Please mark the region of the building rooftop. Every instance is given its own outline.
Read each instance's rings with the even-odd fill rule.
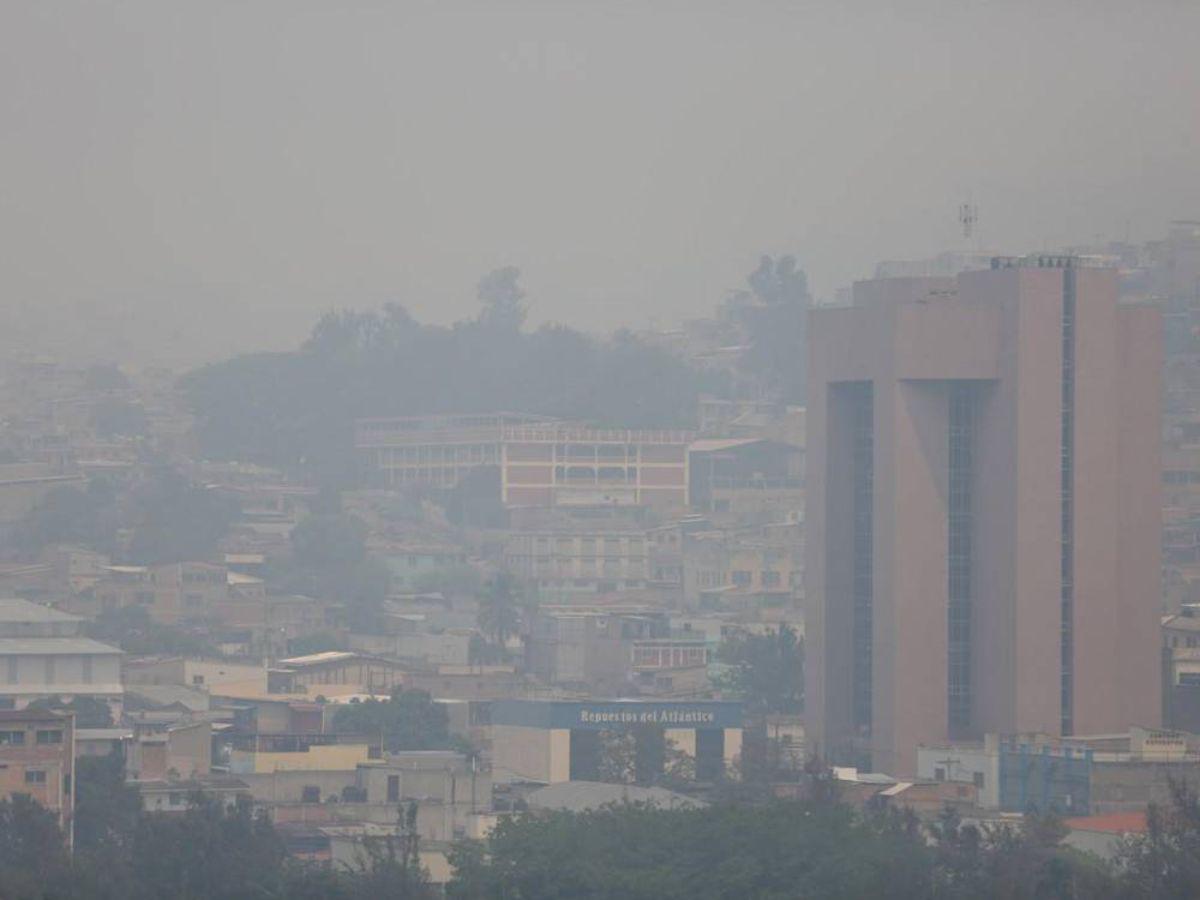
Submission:
[[[78,741],[120,740],[133,738],[133,730],[125,728],[78,728],[75,733]]]
[[[1176,615],[1169,615],[1162,618],[1162,626],[1169,629],[1200,632],[1200,617],[1191,615],[1181,614]]]
[[[76,623],[84,620],[80,617],[68,614],[50,607],[17,598],[0,598],[0,623]]]
[[[0,638],[0,656],[17,655],[66,655],[83,654],[94,655],[123,654],[121,649],[86,638],[34,638]]]
[[[359,658],[360,654],[348,651],[325,651],[322,652],[279,660],[279,665],[289,667],[300,667]]]
[[[70,713],[44,709],[31,709],[27,708],[22,710],[0,710],[0,723],[35,721],[43,722],[60,721],[69,717]]]
[[[1134,811],[1064,819],[1063,824],[1071,830],[1100,832],[1118,834],[1143,833],[1147,831],[1147,817],[1145,811]]]
[[[732,438],[728,439],[700,439],[693,442],[689,445],[689,451],[698,453],[709,452],[715,452],[765,442],[764,438]]]

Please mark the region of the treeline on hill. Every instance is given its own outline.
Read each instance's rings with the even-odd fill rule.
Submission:
[[[450,851],[454,873],[445,895],[461,900],[617,898],[704,900],[723,898],[878,898],[960,900],[1193,898],[1200,895],[1200,804],[1191,788],[1175,783],[1171,803],[1151,811],[1148,834],[1125,841],[1112,863],[1064,845],[1065,827],[1055,818],[1030,815],[1021,825],[975,826],[948,809],[933,823],[923,823],[910,813],[885,808],[859,812],[842,803],[829,773],[813,763],[799,784],[804,799],[718,802],[706,807],[667,809],[628,804],[587,812],[526,812],[501,821],[486,841],[462,841]],[[185,814],[145,813],[124,778],[119,758],[80,760],[73,858],[52,815],[22,794],[0,802],[0,896],[10,900],[93,900],[172,897],[182,900],[239,900],[249,897],[408,900],[439,895],[420,867],[414,807],[398,805],[395,837],[367,840],[352,864],[335,866],[291,859],[273,824],[244,805],[228,807],[197,794]]]
[[[343,483],[353,475],[352,421],[361,417],[509,411],[575,418],[613,427],[683,427],[693,425],[699,393],[730,394],[730,376],[697,368],[625,330],[599,340],[561,324],[524,332],[525,305],[517,268],[492,271],[479,284],[480,315],[447,327],[419,323],[400,305],[386,305],[380,311],[330,313],[320,320],[302,349],[294,352],[245,355],[184,375],[180,384],[197,419],[197,432],[203,453],[212,458],[236,459],[289,468],[301,466],[313,469],[329,483]],[[780,400],[799,403],[803,388],[803,316],[808,303],[807,282],[792,258],[764,259],[748,280],[749,289],[732,293],[721,312],[731,340],[747,340],[744,371]]]

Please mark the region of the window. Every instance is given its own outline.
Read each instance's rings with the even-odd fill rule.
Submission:
[[[63,732],[57,728],[52,730],[38,730],[36,733],[36,743],[42,745],[61,744],[63,739]]]
[[[980,790],[983,790],[985,786],[985,774],[982,772],[973,772],[973,781],[976,788]]]
[[[387,802],[398,802],[400,798],[400,780],[398,775],[389,775],[387,778]]]
[[[24,774],[24,780],[26,784],[44,784],[47,780],[45,770],[27,770]]]
[[[0,746],[21,746],[25,744],[25,732],[22,730],[10,730],[8,731],[0,731]]]
[[[935,780],[940,782],[945,780],[945,769],[942,767],[936,767],[934,773]]]
[[[320,802],[320,788],[316,785],[307,785],[302,788],[301,801],[305,803],[316,803]]]
[[[204,674],[194,674],[192,677],[192,684],[198,686],[204,684],[205,678]]]
[[[10,656],[7,660],[7,680],[9,684],[16,684],[19,682],[18,657],[14,656]]]
[[[732,583],[737,586],[742,587],[746,587],[750,585],[752,581],[752,575],[750,571],[742,570],[735,570],[732,574]]]
[[[56,661],[54,657],[49,656],[44,658],[44,681],[48,684],[53,684],[56,679]]]
[[[173,806],[181,805],[183,801],[183,795],[179,792],[170,792],[168,795],[168,805]]]

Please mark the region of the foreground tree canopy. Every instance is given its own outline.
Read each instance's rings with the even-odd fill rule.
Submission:
[[[1112,864],[1063,845],[1067,830],[1056,818],[1031,815],[1021,825],[975,826],[948,809],[934,822],[922,823],[913,814],[885,808],[860,812],[841,802],[829,771],[812,760],[797,785],[805,799],[723,802],[692,809],[661,809],[631,803],[582,813],[537,811],[502,819],[486,841],[461,841],[450,850],[454,872],[445,894],[460,900],[506,900],[786,898],[898,898],[902,900],[1118,900],[1182,899],[1200,897],[1200,801],[1190,786],[1175,784],[1171,803],[1151,811],[1149,833],[1125,842]],[[345,867],[289,859],[279,832],[247,803],[229,807],[198,794],[184,814],[144,813],[136,792],[126,784],[120,758],[82,758],[78,771],[74,856],[69,855],[55,817],[24,795],[0,801],[0,896],[6,900],[95,900],[102,898],[187,898],[191,900],[242,900],[249,897],[397,900],[438,896],[421,869],[415,805],[397,806],[395,836],[365,840],[355,862]]]

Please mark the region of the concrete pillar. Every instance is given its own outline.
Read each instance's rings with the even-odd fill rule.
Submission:
[[[734,763],[740,758],[742,745],[743,732],[741,728],[725,728],[724,733],[724,760],[727,773],[733,776],[737,771],[734,767]]]
[[[570,780],[571,734],[570,729],[550,729],[549,734],[549,783],[556,783]]]

